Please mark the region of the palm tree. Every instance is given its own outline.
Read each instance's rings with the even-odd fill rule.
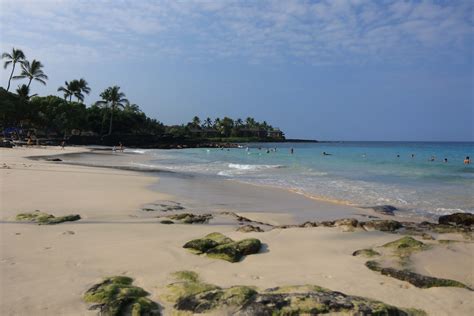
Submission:
[[[211,128],[212,126],[212,119],[209,117],[207,117],[205,121],[203,125],[205,124],[205,125],[207,128]]]
[[[199,128],[201,121],[199,117],[197,116],[195,116],[192,121],[192,123],[193,127],[198,128]]]
[[[36,94],[29,96],[29,89],[27,85],[25,84],[21,84],[23,85],[19,85],[16,91],[18,95],[21,99],[28,100],[32,97],[38,95]]]
[[[69,98],[69,102],[71,102],[71,99],[74,93],[75,88],[72,80],[71,82],[65,81],[65,85],[58,88],[57,91],[61,91],[64,92],[64,97],[65,101],[68,97]]]
[[[248,128],[255,127],[256,123],[255,119],[251,117],[247,117],[246,120],[246,124]]]
[[[13,48],[11,53],[6,52],[2,54],[2,59],[5,58],[7,59],[4,64],[4,68],[6,69],[10,63],[11,64],[13,65],[12,69],[8,82],[7,91],[9,91],[10,83],[15,70],[16,63],[18,62],[22,63],[25,59],[25,56],[22,50]]]
[[[84,100],[84,95],[81,93],[84,92],[85,94],[89,94],[91,90],[86,80],[82,78],[79,80],[73,80],[77,83],[74,84],[77,85],[76,92],[75,90],[74,95],[78,100],[78,102],[83,102]]]
[[[235,122],[235,126],[238,127],[242,126],[243,124],[243,120],[240,118],[238,118]]]
[[[80,80],[73,80],[70,82],[65,81],[65,86],[60,86],[57,91],[61,91],[64,92],[64,97],[65,99],[69,98],[69,102],[73,101],[72,100],[72,96],[76,97],[79,103],[84,101],[84,95],[82,92],[89,94],[91,90],[89,86],[88,85],[87,81],[81,78]]]
[[[120,86],[114,86],[106,89],[100,95],[103,100],[96,103],[97,104],[106,104],[106,108],[109,104],[111,112],[110,117],[109,130],[108,135],[111,135],[112,131],[113,121],[113,116],[115,109],[119,107],[124,108],[129,101],[125,98],[125,94],[122,92],[120,92]]]
[[[19,76],[14,76],[13,79],[19,79],[28,78],[29,80],[27,87],[29,88],[31,83],[33,79],[42,83],[42,84],[46,85],[46,80],[48,79],[47,74],[46,76],[41,68],[43,67],[43,66],[40,61],[34,60],[33,60],[30,65],[30,62],[25,60],[21,65],[22,70]]]

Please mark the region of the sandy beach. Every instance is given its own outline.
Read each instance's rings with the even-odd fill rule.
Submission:
[[[286,229],[276,228],[262,232],[245,233],[236,231],[238,225],[223,221],[210,224],[185,224],[163,225],[157,217],[164,215],[159,212],[146,212],[142,210],[148,205],[179,203],[189,212],[204,213],[234,212],[253,220],[275,225],[301,224],[309,215],[296,210],[311,207],[313,219],[323,220],[349,217],[363,219],[372,214],[366,210],[312,200],[293,193],[233,184],[215,184],[211,182],[198,185],[191,179],[135,171],[66,164],[43,160],[30,160],[29,156],[47,156],[88,152],[86,148],[77,147],[64,150],[52,148],[30,148],[0,149],[0,314],[8,315],[96,315],[81,298],[85,291],[106,276],[121,275],[132,277],[136,284],[150,293],[150,298],[162,306],[164,315],[172,314],[172,306],[161,297],[173,271],[194,270],[207,282],[225,287],[236,285],[251,285],[263,289],[278,286],[306,284],[318,285],[332,290],[377,300],[402,308],[415,308],[423,310],[429,315],[471,315],[474,311],[474,292],[464,288],[446,287],[418,288],[408,283],[372,271],[365,266],[367,259],[351,255],[355,250],[376,247],[398,239],[401,235],[375,231],[346,232],[336,227],[292,228]],[[424,240],[434,248],[414,255],[413,264],[416,271],[425,275],[452,279],[474,287],[474,243],[458,234],[447,234],[436,239],[454,239],[463,241],[439,247],[436,240]],[[188,241],[212,232],[219,232],[236,240],[252,237],[260,239],[264,246],[260,253],[246,257],[241,262],[233,263],[195,255],[181,248]],[[54,225],[40,225],[15,221],[17,214],[36,210],[56,215],[80,214],[82,220]],[[198,197],[206,199],[208,204],[200,203]]]

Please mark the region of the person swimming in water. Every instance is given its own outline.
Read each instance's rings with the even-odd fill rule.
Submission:
[[[469,155],[468,157],[467,155],[464,161],[464,164],[470,164],[471,162]]]
[[[430,157],[429,161],[434,162],[436,158],[435,156],[431,156],[431,159]]]
[[[397,158],[400,158],[400,156],[401,155],[397,154]]]
[[[325,157],[326,156],[332,155],[332,154],[324,152],[322,153]]]
[[[448,161],[448,159],[446,158],[444,158],[444,162],[447,163]]]

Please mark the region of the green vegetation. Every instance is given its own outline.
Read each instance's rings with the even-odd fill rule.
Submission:
[[[129,315],[133,316],[154,315],[160,315],[159,307],[160,306],[146,297],[150,294],[141,288],[132,285],[133,281],[131,278],[122,276],[106,277],[103,282],[96,284],[86,291],[83,297],[84,301],[88,303],[96,303],[91,308],[96,309],[100,309],[101,315],[110,316]]]
[[[7,89],[0,88],[0,130],[8,129],[7,138],[12,133],[16,139],[25,139],[29,131],[37,137],[53,139],[75,136],[70,141],[79,144],[105,143],[117,145],[120,140],[127,141],[127,145],[143,145],[151,142],[156,146],[163,146],[167,144],[179,144],[208,143],[221,143],[263,141],[276,141],[284,139],[284,133],[265,122],[258,122],[249,116],[245,121],[241,119],[234,120],[228,117],[212,119],[208,117],[203,122],[197,115],[188,124],[166,126],[155,119],[147,117],[140,109],[138,105],[130,103],[125,97],[125,93],[116,85],[106,88],[100,95],[102,99],[88,106],[84,105],[84,96],[92,91],[84,78],[67,81],[56,90],[62,93],[63,98],[56,96],[39,96],[30,94],[30,87],[33,80],[46,85],[47,76],[43,71],[43,64],[37,60],[28,61],[20,49],[13,48],[11,52],[3,52],[4,68],[12,66]],[[27,83],[19,85],[15,93],[10,92],[10,85],[12,80],[26,79]],[[16,64],[21,65],[21,72],[15,76]],[[117,137],[113,138],[109,137],[114,133]],[[73,96],[78,102],[72,101]]]
[[[16,220],[21,221],[37,222],[40,225],[50,225],[57,224],[69,221],[76,221],[81,219],[80,215],[71,215],[56,217],[53,215],[41,212],[37,210],[37,211],[30,213],[21,213],[16,216]]]
[[[260,240],[252,238],[246,239],[239,241],[234,241],[222,234],[218,233],[211,233],[202,238],[189,241],[183,247],[196,254],[205,254],[211,258],[225,260],[231,262],[238,262],[244,256],[254,254],[259,252],[261,248],[261,244]]]
[[[167,285],[167,293],[164,297],[167,301],[171,302],[176,310],[192,314],[204,313],[219,314],[232,314],[236,312],[243,315],[292,315],[330,313],[380,315],[402,315],[417,316],[426,315],[423,311],[412,309],[402,309],[379,302],[360,297],[350,296],[313,285],[289,286],[273,288],[260,292],[254,287],[244,286],[235,286],[228,288],[223,288],[210,284],[202,282],[197,274],[191,271],[180,271],[173,275],[177,282]]]

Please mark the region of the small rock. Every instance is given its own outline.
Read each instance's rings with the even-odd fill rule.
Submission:
[[[470,226],[474,225],[474,214],[470,213],[456,213],[448,215],[440,216],[438,220],[439,224],[450,225],[466,226]]]
[[[399,210],[395,207],[390,205],[379,205],[377,206],[365,207],[365,208],[374,210],[376,212],[380,214],[393,216],[394,215],[394,211],[395,211]]]
[[[241,226],[236,230],[240,232],[246,232],[244,233],[251,232],[264,232],[259,226],[247,225],[243,225],[245,226]]]

